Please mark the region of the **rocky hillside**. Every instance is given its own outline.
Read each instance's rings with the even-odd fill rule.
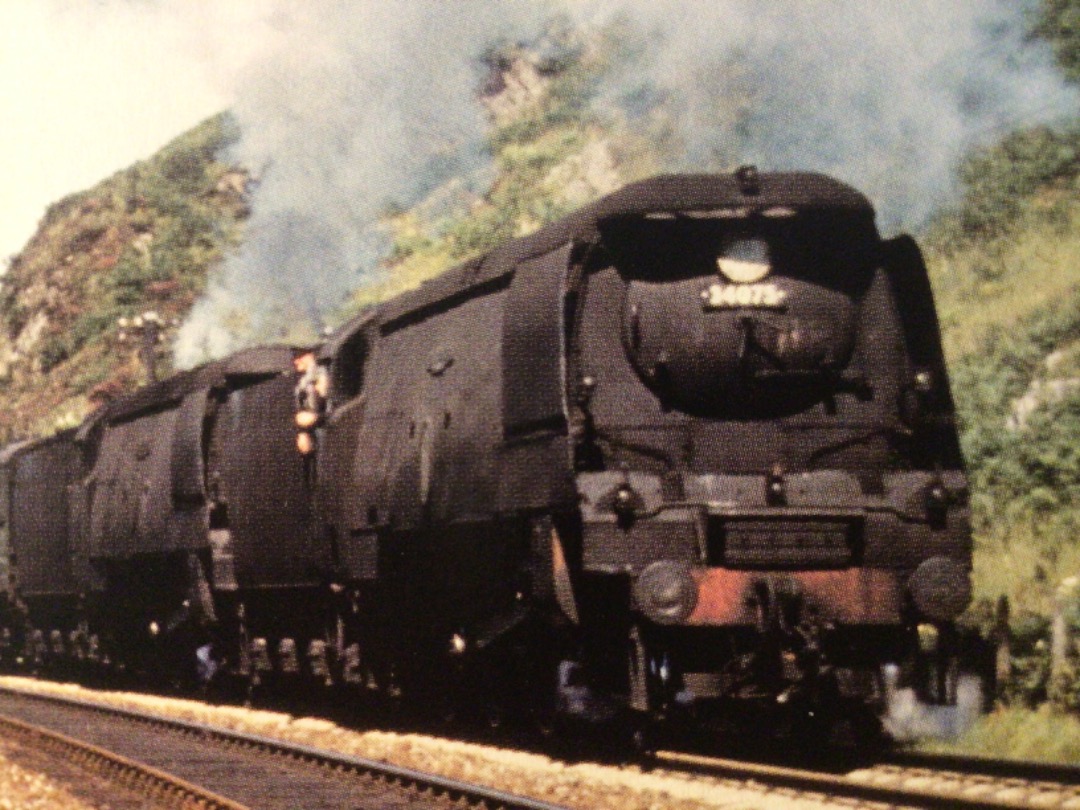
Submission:
[[[927,246],[962,428],[963,446],[971,474],[978,543],[977,590],[986,596],[1007,593],[1018,608],[1047,613],[1061,581],[1080,572],[1080,332],[1080,124],[1068,124],[1057,129],[1039,128],[1012,133],[996,146],[972,155],[963,168],[966,195],[957,210],[940,215],[924,241]]]
[[[413,287],[452,266],[484,252],[509,239],[522,236],[631,181],[659,171],[663,161],[662,139],[654,132],[634,131],[615,115],[600,117],[588,109],[593,85],[619,58],[615,41],[602,35],[587,42],[564,42],[558,58],[545,58],[520,47],[505,48],[487,55],[489,78],[480,95],[491,125],[487,147],[493,159],[493,177],[489,188],[482,196],[468,196],[453,182],[439,189],[417,208],[390,217],[395,240],[381,282],[358,289],[346,309],[350,312]]]
[[[223,113],[181,136],[152,157],[50,207],[31,241],[11,262],[0,288],[0,441],[47,433],[81,420],[99,402],[143,383],[147,377],[138,357],[142,341],[125,334],[119,323],[153,311],[167,324],[183,320],[206,287],[208,279],[242,237],[253,182],[243,169],[227,165],[220,156],[236,137],[230,117]],[[480,95],[491,121],[490,150],[495,162],[490,185],[483,196],[464,190],[468,184],[452,182],[436,190],[416,209],[387,215],[395,239],[379,283],[358,290],[337,315],[340,320],[370,302],[384,299],[504,240],[528,232],[650,170],[643,141],[627,134],[617,121],[593,119],[585,113],[590,85],[610,61],[610,43],[601,37],[588,44],[567,43],[558,56],[544,58],[516,46],[488,54],[489,78]],[[170,369],[168,328],[158,352],[160,373]]]
[[[0,287],[0,441],[47,433],[82,420],[95,404],[145,382],[135,344],[121,339],[120,318],[132,319],[148,311],[156,312],[166,324],[184,316],[204,289],[208,272],[240,238],[247,209],[247,174],[220,162],[217,156],[233,136],[227,115],[211,119],[173,141],[151,158],[50,206],[31,241],[12,259]],[[170,360],[162,350],[162,369],[167,372]]]

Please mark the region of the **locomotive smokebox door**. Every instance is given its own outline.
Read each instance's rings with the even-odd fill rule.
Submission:
[[[781,216],[734,216],[734,212],[718,211],[692,217],[642,218],[635,226],[649,236],[619,233],[628,243],[615,249],[627,259],[621,267],[627,283],[623,315],[625,345],[641,378],[668,407],[708,416],[744,417],[757,412],[795,412],[828,392],[828,380],[848,363],[856,338],[857,296],[863,284],[844,276],[822,283],[823,268],[817,267],[816,249],[803,222],[791,212]]]

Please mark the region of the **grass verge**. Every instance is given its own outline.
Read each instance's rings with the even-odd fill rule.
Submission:
[[[951,753],[999,758],[1008,758],[1076,764],[1080,764],[1080,718],[1054,711],[1045,705],[1033,710],[1013,707],[999,708],[979,719],[974,726],[954,742],[926,741],[919,744],[918,749],[933,753]]]

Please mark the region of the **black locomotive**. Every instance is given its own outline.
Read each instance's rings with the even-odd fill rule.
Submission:
[[[133,671],[342,685],[440,704],[593,719],[705,716],[733,708],[846,717],[881,700],[879,670],[885,661],[939,674],[924,690],[946,702],[953,622],[969,602],[970,536],[965,479],[930,287],[918,250],[910,237],[881,241],[868,200],[845,184],[817,174],[759,174],[749,166],[731,175],[664,176],[635,184],[358,316],[311,353],[280,347],[250,350],[152,385],[104,407],[77,430],[8,449],[0,460],[0,588],[4,591],[0,656],[8,663],[121,665]],[[939,665],[918,667],[920,627],[936,629]]]

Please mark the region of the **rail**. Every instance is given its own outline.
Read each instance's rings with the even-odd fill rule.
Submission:
[[[340,753],[204,724],[170,718],[152,713],[116,707],[66,696],[41,694],[4,686],[0,688],[0,694],[15,695],[23,699],[63,705],[183,733],[201,743],[215,741],[232,746],[244,747],[335,772],[344,776],[354,776],[394,785],[429,796],[445,798],[447,802],[503,810],[568,810],[564,807],[484,786],[398,766],[384,762]],[[207,804],[207,807],[245,810],[242,804]],[[155,770],[141,765],[147,771]]]
[[[881,765],[873,765],[842,774],[710,757],[671,751],[661,751],[656,754],[657,765],[678,771],[721,778],[754,781],[768,785],[844,798],[902,806],[964,810],[1018,810],[1035,806],[1048,808],[1073,807],[1080,803],[1080,790],[1074,789],[1077,769],[1058,770],[1058,766],[1024,763],[1036,777],[1014,775],[1024,771],[1020,764],[979,758],[915,756],[906,767],[897,758]],[[1070,780],[1045,778],[1054,773],[1068,776]],[[971,771],[959,770],[964,763],[971,763]]]

